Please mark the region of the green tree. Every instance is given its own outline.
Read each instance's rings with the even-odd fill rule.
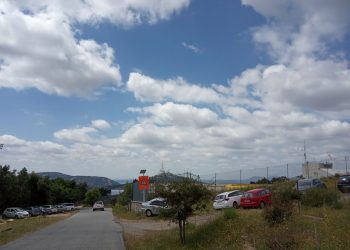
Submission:
[[[99,189],[97,188],[96,188],[89,190],[85,195],[85,203],[91,205],[93,205],[93,203],[101,198],[101,194]]]
[[[124,191],[118,196],[117,200],[119,204],[124,206],[127,205],[130,200],[132,200],[133,196],[133,183],[126,183],[124,187]]]
[[[17,187],[16,182],[16,171],[10,171],[10,166],[4,165],[6,166],[0,166],[0,192],[1,196],[0,201],[0,210],[1,212],[7,207],[10,205],[15,204],[16,198],[16,191]]]
[[[182,180],[177,182],[173,182],[168,184],[160,184],[157,188],[157,194],[161,197],[165,198],[170,208],[167,212],[171,217],[173,221],[179,225],[179,230],[180,240],[183,245],[186,239],[185,234],[185,230],[187,218],[192,215],[194,211],[204,209],[207,203],[211,196],[211,192],[202,184],[190,178],[185,178]]]

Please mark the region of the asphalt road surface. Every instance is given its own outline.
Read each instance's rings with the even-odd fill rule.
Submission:
[[[106,209],[105,211],[98,211],[92,212],[92,209],[82,209],[80,212],[62,221],[44,228],[32,233],[1,247],[0,248],[2,250],[123,250],[125,249],[122,237],[122,229],[120,225],[113,221],[113,216],[110,209]]]

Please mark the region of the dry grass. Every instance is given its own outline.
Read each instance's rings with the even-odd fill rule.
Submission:
[[[258,209],[253,209],[245,210],[241,209],[237,210],[237,215],[228,220],[229,217],[219,216],[213,221],[199,226],[189,225],[186,232],[187,238],[187,243],[183,247],[179,242],[178,230],[174,229],[163,232],[149,232],[143,236],[125,235],[127,249],[204,249],[244,249],[248,246],[252,249],[325,249],[350,249],[350,238],[348,234],[350,231],[350,203],[346,202],[341,209],[335,209],[330,207],[310,208],[303,208],[301,215],[296,211],[290,220],[278,225],[273,226],[269,226],[261,215],[262,210]],[[308,217],[304,216],[307,213]]]
[[[3,245],[9,242],[21,237],[26,234],[30,233],[47,226],[51,224],[55,223],[72,215],[72,213],[61,214],[63,215],[51,216],[44,216],[32,217],[24,219],[12,220],[8,220],[4,223],[0,224],[0,245]]]

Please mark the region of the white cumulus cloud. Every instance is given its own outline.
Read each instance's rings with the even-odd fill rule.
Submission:
[[[152,78],[139,73],[130,73],[127,85],[128,90],[134,93],[135,98],[141,101],[146,102],[158,102],[168,100],[173,100],[178,102],[195,103],[214,103],[220,101],[220,96],[214,89],[210,88],[201,87],[197,85],[187,83],[186,81],[181,78],[162,80]]]

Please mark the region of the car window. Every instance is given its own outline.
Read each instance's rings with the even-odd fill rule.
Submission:
[[[157,200],[153,201],[149,204],[151,205],[154,205],[159,206],[159,201]]]
[[[315,179],[313,181],[313,185],[317,185],[318,181],[319,180]]]
[[[298,184],[300,187],[311,187],[311,182],[308,180],[301,180],[303,181],[299,181]]]
[[[228,197],[232,197],[237,195],[237,192],[232,192],[228,194]]]
[[[215,198],[215,200],[225,199],[225,195],[217,195]]]
[[[247,198],[252,197],[253,197],[253,194],[251,193],[245,193],[244,192],[243,197],[249,197]]]

